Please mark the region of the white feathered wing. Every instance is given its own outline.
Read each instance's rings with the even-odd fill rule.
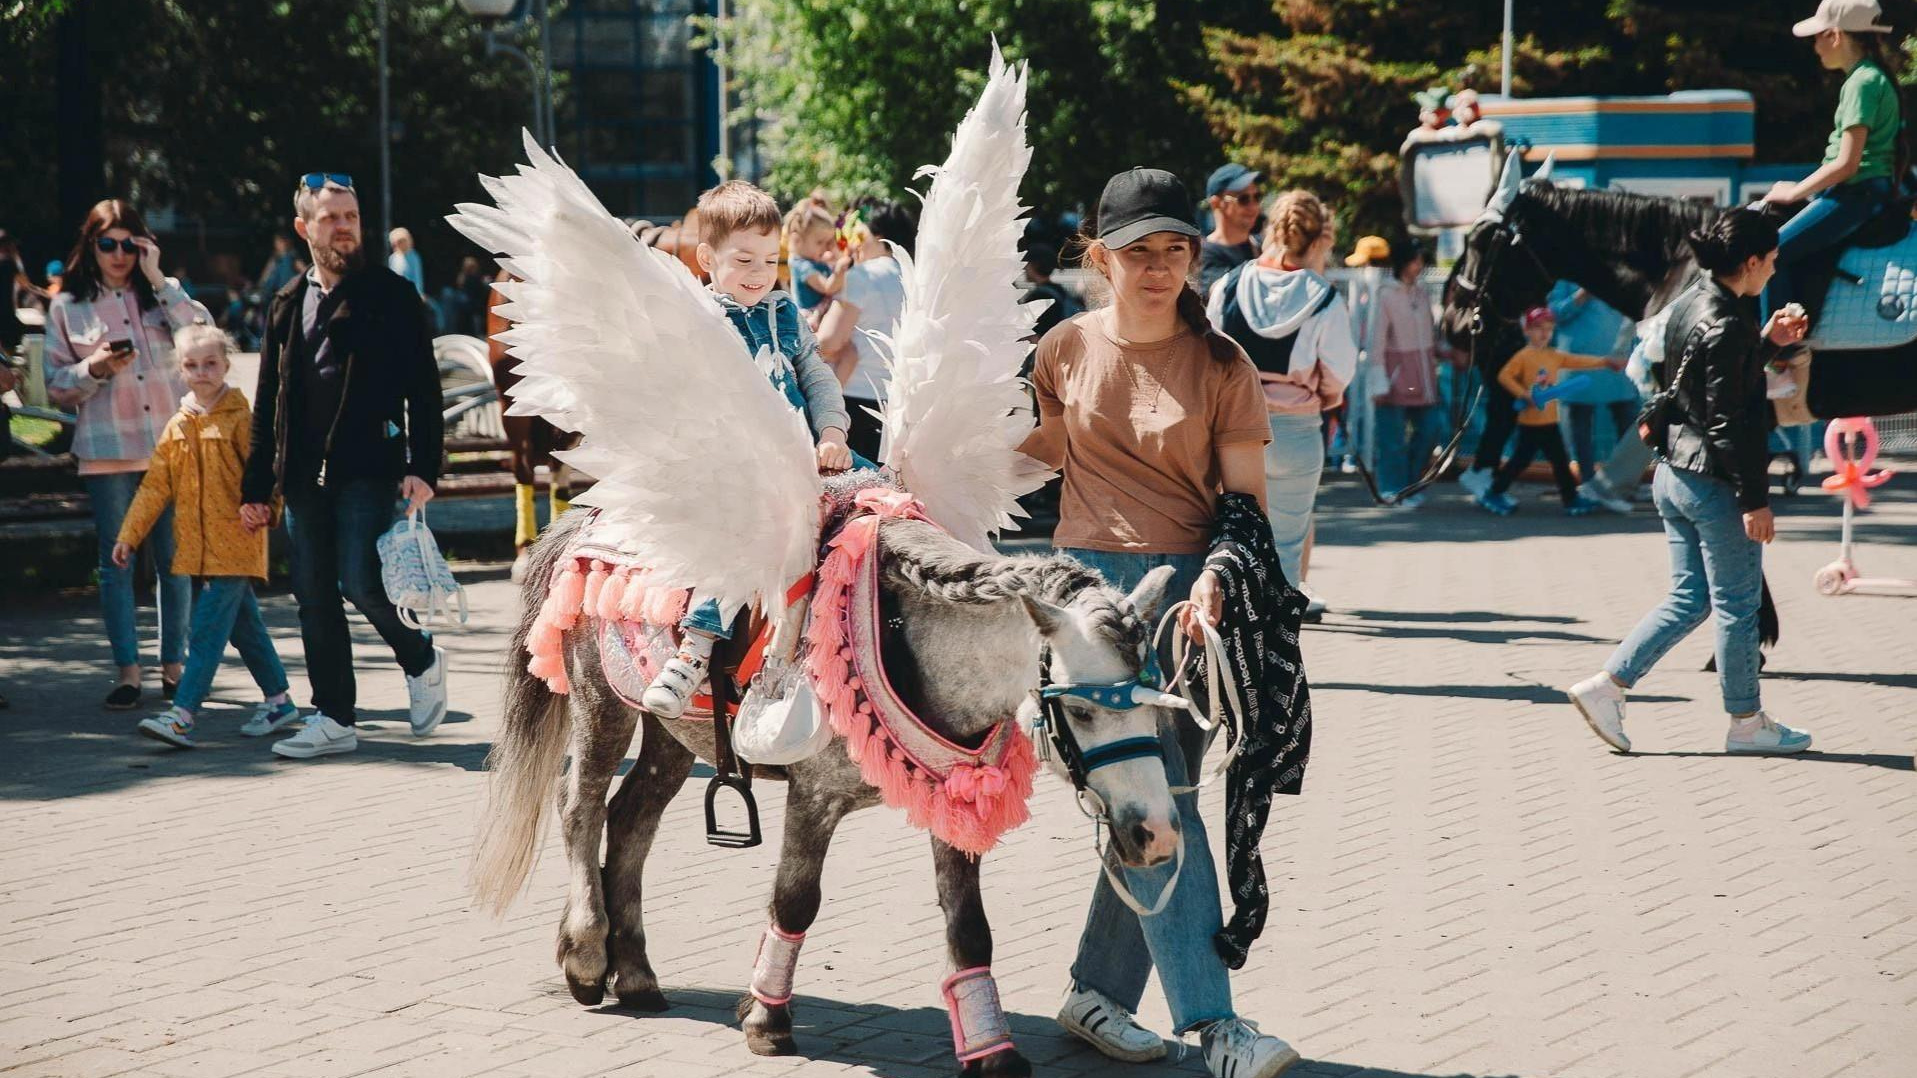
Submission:
[[[787,587],[814,567],[821,489],[806,421],[769,382],[713,297],[676,261],[639,243],[567,166],[525,137],[527,159],[514,176],[481,179],[497,205],[461,204],[448,222],[475,242],[505,256],[500,265],[518,280],[497,286],[509,301],[498,312],[514,324],[499,338],[520,362],[509,415],[541,415],[563,429],[583,434],[579,447],[558,455],[598,481],[576,504],[598,507],[606,536],[651,569],[655,583],[688,589],[727,608],[755,603],[778,618]]]
[[[1022,207],[1017,193],[1032,154],[1025,135],[1026,65],[1007,65],[994,42],[987,86],[958,128],[946,163],[919,171],[934,176],[920,216],[916,257],[901,255],[907,299],[888,353],[889,385],[880,458],[923,503],[929,516],[954,536],[980,550],[989,551],[992,532],[1016,526],[1017,498],[1043,485],[1053,472],[1016,449],[1032,429],[1030,402],[1018,373],[1040,304],[1020,305]]]

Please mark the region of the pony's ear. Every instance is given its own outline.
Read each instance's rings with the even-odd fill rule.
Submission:
[[[1555,151],[1550,151],[1541,165],[1531,178],[1534,182],[1550,183],[1555,164]]]
[[[1126,602],[1143,621],[1150,622],[1156,618],[1164,603],[1167,587],[1175,571],[1172,566],[1164,565],[1156,568],[1147,573],[1127,597]]]
[[[1068,611],[1064,608],[1022,593],[1020,599],[1026,614],[1044,637],[1051,637],[1057,634],[1070,616]]]

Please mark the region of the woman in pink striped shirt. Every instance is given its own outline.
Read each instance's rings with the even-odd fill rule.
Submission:
[[[47,318],[46,347],[48,395],[55,403],[78,412],[73,449],[94,515],[98,539],[100,588],[105,625],[118,675],[104,706],[123,711],[140,705],[142,680],[132,570],[115,567],[110,554],[124,515],[143,478],[159,436],[186,391],[174,357],[173,332],[189,324],[213,321],[206,308],[189,297],[176,281],[160,274],[160,250],[137,210],[120,199],[100,201],[88,214]],[[156,524],[150,545],[159,575],[162,693],[167,696],[182,672],[190,597],[190,580],[171,573],[172,533],[170,514]]]

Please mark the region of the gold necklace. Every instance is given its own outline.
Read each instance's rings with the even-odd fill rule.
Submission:
[[[1169,346],[1163,349],[1165,354],[1160,360],[1160,368],[1155,371],[1147,364],[1127,356],[1125,360],[1127,370],[1134,392],[1134,400],[1143,391],[1139,383],[1138,368],[1142,366],[1152,379],[1153,391],[1148,409],[1149,413],[1156,414],[1159,410],[1159,403],[1163,388],[1163,375],[1175,353],[1176,349]]]

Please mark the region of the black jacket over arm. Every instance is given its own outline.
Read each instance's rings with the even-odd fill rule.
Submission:
[[[1780,352],[1777,346],[1761,338],[1752,301],[1736,295],[1706,276],[1676,300],[1666,331],[1664,368],[1669,377],[1682,377],[1675,389],[1677,406],[1667,434],[1668,461],[1673,467],[1718,477],[1733,484],[1739,505],[1747,511],[1768,507],[1768,437],[1774,421],[1765,390],[1764,367]],[[1687,349],[1694,351],[1685,367],[1684,355]]]
[[[441,393],[426,309],[410,282],[382,267],[368,267],[338,284],[341,294],[324,329],[335,354],[343,354],[343,389],[324,463],[328,482],[356,478],[398,479],[409,474],[436,486],[444,448]],[[301,374],[295,364],[310,362],[301,342],[301,320],[309,278],[303,275],[275,294],[269,309],[254,400],[252,449],[243,479],[243,499],[249,503],[267,503],[292,480],[311,481],[312,475],[289,476],[289,440],[301,437]],[[292,454],[318,468],[323,446],[311,444]]]

